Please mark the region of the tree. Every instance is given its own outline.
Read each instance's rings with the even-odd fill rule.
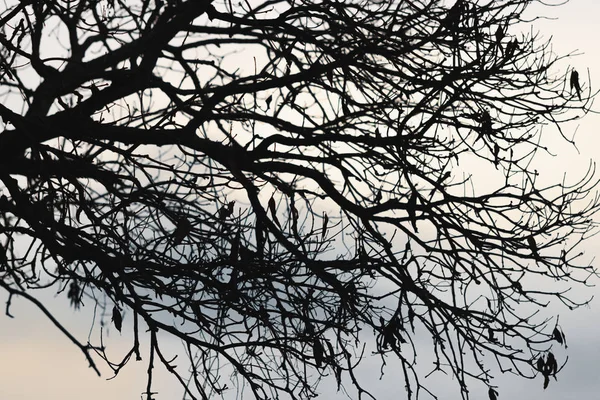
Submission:
[[[596,228],[590,216],[598,209],[593,164],[579,181],[554,179],[544,186],[533,161],[538,152],[549,153],[547,134],[574,145],[566,124],[588,113],[594,92],[538,35],[516,33],[528,7],[538,2],[523,0],[441,2],[434,0],[331,1],[297,0],[239,2],[187,0],[100,1],[24,0],[10,4],[1,14],[1,116],[6,128],[0,133],[2,241],[1,286],[8,295],[6,315],[15,295],[36,305],[82,351],[93,369],[101,359],[117,374],[133,357],[149,364],[146,398],[152,399],[152,367],[160,362],[180,381],[188,397],[208,399],[236,385],[258,399],[315,397],[318,383],[329,375],[341,387],[354,387],[360,398],[371,394],[356,370],[359,361],[373,353],[402,373],[409,399],[435,395],[423,380],[426,372],[452,375],[463,398],[481,381],[491,400],[502,392],[493,383],[493,367],[527,377],[544,377],[545,387],[563,363],[550,351],[567,340],[558,323],[535,316],[553,298],[574,309],[582,303],[568,295],[564,285],[585,285],[596,273],[576,247]],[[82,343],[36,299],[37,290],[50,287],[64,293],[75,308],[96,306],[117,331],[132,332],[132,349],[119,360],[108,360],[100,327],[100,343]],[[160,339],[168,335],[185,343],[190,366],[175,367],[172,356],[161,350]],[[417,355],[434,359],[433,372],[417,368]],[[139,338],[149,336],[148,356],[143,357]],[[415,344],[416,336],[432,338],[427,349]]]

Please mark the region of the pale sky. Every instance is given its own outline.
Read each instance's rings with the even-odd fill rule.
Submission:
[[[13,300],[12,314],[17,318],[11,319],[0,313],[0,399],[15,400],[43,399],[48,400],[84,399],[89,400],[123,400],[140,399],[145,387],[145,375],[146,363],[132,361],[116,379],[106,381],[112,374],[98,361],[104,375],[100,378],[89,368],[81,352],[38,311],[17,298]],[[518,379],[509,375],[496,374],[495,385],[499,386],[500,399],[560,400],[581,398],[597,400],[600,389],[598,362],[600,358],[600,301],[594,300],[590,307],[570,312],[564,307],[557,307],[543,311],[549,316],[559,315],[569,346],[568,350],[556,350],[557,357],[562,361],[568,354],[569,362],[558,376],[558,382],[552,381],[548,389],[542,390],[542,378],[531,380]],[[536,23],[546,37],[553,36],[554,50],[560,54],[576,50],[586,53],[571,60],[570,64],[578,69],[583,77],[588,75],[584,71],[589,68],[593,89],[600,89],[600,30],[597,19],[600,14],[600,0],[572,0],[564,6],[545,10],[546,15],[555,16],[558,20]],[[581,154],[568,150],[568,157],[549,159],[541,173],[546,173],[551,178],[555,171],[557,181],[562,178],[561,167],[570,171],[579,171],[586,167],[590,158],[600,161],[597,151],[600,146],[597,129],[600,121],[600,116],[589,114],[579,125],[576,137]],[[73,329],[79,341],[86,342],[91,319],[87,312],[76,312],[69,308],[64,294],[56,299],[49,295],[46,304],[55,315]],[[156,367],[154,390],[158,392],[157,400],[182,399],[182,391],[178,383],[161,367]],[[123,354],[130,343],[129,331],[125,327],[123,336],[111,328],[107,340],[113,355]],[[393,386],[393,378],[382,383],[379,392],[386,394],[382,398],[399,400],[405,398],[403,383]],[[460,399],[457,386],[440,381],[445,390],[437,390],[441,400]],[[590,239],[583,247],[587,260],[598,254],[599,236]],[[377,359],[367,361],[364,373],[375,381],[378,377]],[[472,392],[472,399],[487,399],[487,390],[480,394]],[[582,295],[600,295],[600,289],[581,291]],[[323,398],[330,398],[331,388],[323,386]],[[178,342],[172,341],[173,352],[182,347]],[[565,147],[558,144],[553,153],[560,153]],[[7,295],[1,292],[2,310]]]

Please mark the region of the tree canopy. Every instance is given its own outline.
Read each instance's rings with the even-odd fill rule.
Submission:
[[[566,336],[553,318],[536,314],[552,300],[574,308],[582,303],[567,292],[571,285],[586,285],[597,274],[577,246],[596,231],[591,216],[598,208],[593,163],[583,177],[550,177],[535,167],[536,154],[554,154],[548,143],[556,139],[575,147],[568,123],[588,113],[594,96],[586,73],[573,69],[538,32],[528,30],[527,9],[542,2],[526,0],[451,1],[427,0],[251,0],[234,3],[229,0],[139,0],[135,1],[25,0],[9,2],[0,14],[0,115],[1,245],[0,286],[8,296],[6,314],[11,316],[10,302],[20,297],[36,305],[84,354],[92,368],[105,361],[115,375],[134,358],[149,365],[145,399],[152,399],[153,366],[162,362],[191,399],[246,393],[257,399],[314,398],[327,378],[354,398],[376,398],[358,370],[361,360],[379,358],[382,372],[402,377],[408,399],[436,397],[428,376],[452,376],[463,399],[483,383],[490,400],[501,394],[492,377],[500,371],[540,380],[545,388],[564,362],[551,347],[565,344]],[[96,325],[93,344],[78,338],[36,298],[47,287],[65,294],[75,308],[99,307],[98,320],[111,321],[109,326]],[[131,333],[131,350],[115,361],[106,355],[106,328]],[[167,336],[184,342],[188,361],[176,364],[160,343]],[[142,337],[149,337],[149,349],[141,348]]]

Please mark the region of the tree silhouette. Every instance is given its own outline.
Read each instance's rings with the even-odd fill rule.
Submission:
[[[493,384],[493,371],[502,370],[526,377],[555,377],[562,364],[551,351],[552,344],[567,345],[559,325],[535,314],[554,299],[572,308],[582,305],[566,293],[569,285],[585,285],[596,271],[582,259],[577,245],[595,231],[590,215],[598,209],[593,166],[576,182],[556,177],[543,186],[534,159],[553,135],[574,146],[565,123],[587,114],[593,97],[589,84],[535,33],[518,33],[526,8],[536,1],[349,0],[215,1],[196,0],[160,1],[13,0],[1,14],[0,83],[4,129],[0,135],[2,242],[0,285],[8,294],[6,315],[15,295],[34,303],[84,353],[93,369],[101,359],[117,374],[133,357],[149,364],[145,398],[152,399],[153,366],[160,362],[180,381],[187,397],[209,399],[234,387],[259,399],[316,397],[319,382],[326,378],[361,397],[374,397],[356,368],[367,357],[381,357],[382,371],[402,375],[408,399],[436,395],[425,376],[451,375],[458,384],[457,393],[468,399],[468,388],[487,385],[474,397],[495,399],[502,391]],[[99,307],[98,318],[132,337],[131,350],[117,361],[107,358],[102,327],[98,344],[81,342],[37,300],[37,288],[64,291],[74,308]],[[165,336],[184,342],[189,363],[177,365],[160,343]],[[141,349],[141,336],[148,337],[150,349]],[[416,364],[417,354],[432,364]],[[432,338],[424,348],[416,341]]]

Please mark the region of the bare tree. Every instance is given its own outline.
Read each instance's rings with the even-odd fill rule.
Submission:
[[[0,286],[8,293],[7,316],[15,295],[34,303],[82,351],[93,368],[103,359],[116,375],[133,357],[149,364],[145,398],[152,399],[152,367],[160,362],[180,381],[187,397],[209,399],[235,386],[259,399],[316,397],[319,381],[330,375],[338,386],[374,398],[357,369],[360,360],[374,355],[403,375],[408,398],[436,397],[423,379],[439,372],[453,376],[464,399],[477,382],[484,383],[492,400],[501,392],[493,383],[493,371],[507,371],[525,377],[543,377],[545,387],[562,363],[550,348],[567,340],[558,324],[535,313],[554,298],[573,308],[581,305],[566,293],[569,285],[585,285],[597,272],[582,259],[577,244],[595,232],[591,214],[598,209],[593,167],[575,183],[559,177],[542,186],[533,156],[550,152],[546,145],[549,136],[561,136],[565,144],[575,145],[566,123],[588,113],[593,95],[587,78],[567,65],[536,33],[519,34],[527,7],[537,1],[505,0],[443,2],[436,0],[268,1],[144,0],[134,1],[20,0],[7,5],[0,15],[0,83],[4,129],[0,135],[2,243]],[[50,287],[66,294],[74,307],[101,307],[97,318],[112,319],[112,327],[133,332],[132,349],[119,360],[108,360],[101,327],[98,344],[81,342],[37,300],[37,290]],[[169,335],[184,342],[190,362],[176,367],[159,340]],[[416,366],[417,357],[434,360],[433,368]],[[140,348],[141,335],[149,335],[150,350]],[[416,343],[417,337],[432,339],[425,348]]]

